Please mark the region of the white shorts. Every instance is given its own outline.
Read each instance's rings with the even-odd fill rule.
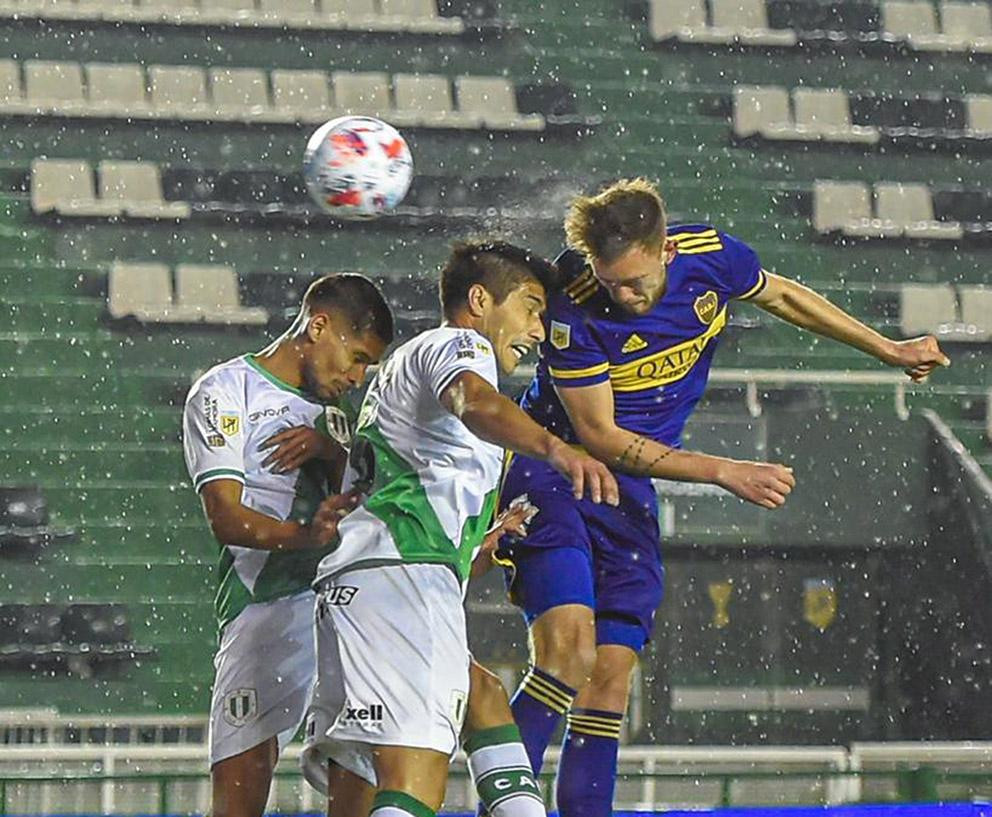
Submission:
[[[219,648],[214,658],[215,676],[212,696],[209,735],[210,765],[239,754],[273,737],[278,737],[280,752],[292,738],[303,721],[315,673],[315,653],[313,637],[313,614],[315,594],[308,590],[296,595],[267,602],[250,604],[224,628]]]
[[[317,789],[326,794],[327,760],[332,761],[376,786],[371,750],[376,744],[431,749],[453,756],[465,715],[469,685],[469,656],[463,600],[459,583],[449,566],[426,564],[402,564],[350,571],[328,581],[318,595],[316,620],[317,678],[307,720],[302,766],[305,778]]]

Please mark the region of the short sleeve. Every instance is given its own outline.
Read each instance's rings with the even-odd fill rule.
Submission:
[[[727,265],[727,281],[730,298],[744,300],[754,297],[763,289],[766,283],[766,276],[756,252],[749,245],[734,237],[721,232],[720,236]]]
[[[183,416],[183,442],[185,459],[190,477],[197,492],[208,482],[220,479],[231,479],[245,483],[244,452],[244,400],[237,397],[233,388],[216,377],[209,375],[196,383],[187,398]]]
[[[498,388],[498,371],[494,352],[490,343],[482,335],[470,330],[461,330],[436,346],[428,357],[425,374],[434,394],[439,398],[455,377],[464,372],[473,372],[491,384],[494,388]]]
[[[608,381],[609,360],[605,350],[590,331],[588,316],[577,308],[562,294],[552,298],[547,315],[547,338],[542,347],[542,352],[550,374],[556,384],[565,387],[581,387]]]

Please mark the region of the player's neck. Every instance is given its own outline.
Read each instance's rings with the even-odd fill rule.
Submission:
[[[298,343],[293,338],[282,338],[274,342],[253,356],[256,363],[279,380],[295,388],[300,388],[303,383],[303,355]]]
[[[442,326],[480,331],[480,324],[479,320],[466,311],[461,311],[453,315],[444,319]]]

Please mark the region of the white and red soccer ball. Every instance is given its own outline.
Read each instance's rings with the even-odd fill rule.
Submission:
[[[304,156],[303,173],[310,196],[324,212],[341,219],[364,219],[373,218],[396,207],[406,194],[412,178],[413,164],[409,147],[400,133],[390,125],[372,117],[344,116],[327,122],[315,131],[308,141]]]

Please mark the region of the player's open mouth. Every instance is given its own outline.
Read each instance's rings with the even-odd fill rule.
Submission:
[[[529,346],[526,344],[511,344],[511,350],[517,357],[518,361],[527,355],[529,351]]]

